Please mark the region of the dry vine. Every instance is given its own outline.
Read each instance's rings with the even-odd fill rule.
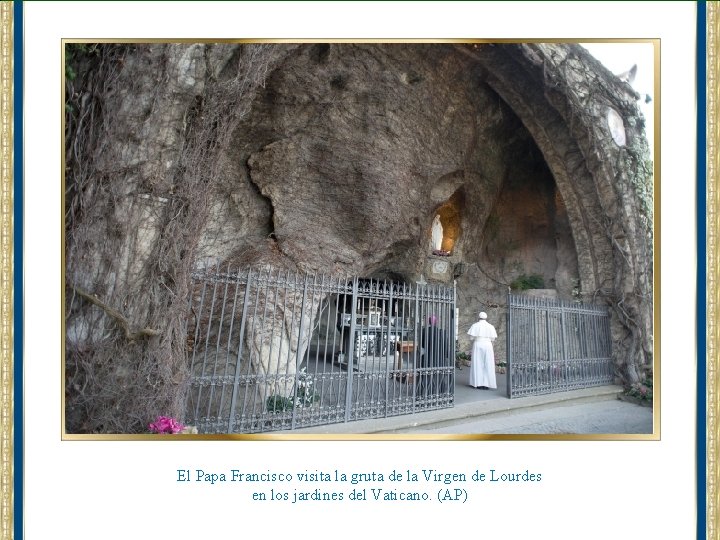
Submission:
[[[66,240],[66,431],[71,432],[143,432],[159,414],[182,416],[187,379],[186,322],[194,254],[206,222],[220,155],[227,148],[239,120],[247,113],[256,89],[263,84],[273,53],[267,45],[89,45],[69,44],[66,51],[66,194],[65,198]]]
[[[648,165],[649,153],[646,141],[641,137],[632,137],[626,146],[617,148],[599,126],[597,120],[599,114],[587,105],[613,107],[623,111],[623,116],[639,122],[640,116],[633,97],[622,96],[623,91],[595,73],[599,66],[587,66],[571,52],[567,56],[553,59],[556,65],[550,76],[550,70],[544,70],[546,89],[561,84],[557,79],[560,75],[569,81],[583,81],[586,86],[579,85],[571,91],[563,93],[562,97],[545,92],[549,101],[557,103],[559,110],[566,110],[570,126],[576,126],[575,137],[586,144],[586,155],[596,157],[598,163],[592,166],[605,170],[601,177],[612,180],[611,187],[615,194],[612,208],[604,208],[604,222],[602,226],[612,250],[616,271],[611,291],[601,288],[593,293],[606,299],[625,331],[627,358],[617,362],[621,376],[626,383],[633,383],[652,375],[652,326],[647,323],[652,320],[652,298],[653,246],[652,166]],[[616,155],[613,164],[602,157]],[[626,280],[632,282],[632,291],[627,291]],[[601,140],[607,147],[616,149],[611,151],[601,147]],[[569,102],[567,107],[563,107],[563,98]],[[636,261],[646,261],[644,266]],[[587,126],[583,134],[581,126]],[[634,223],[638,230],[632,230]]]

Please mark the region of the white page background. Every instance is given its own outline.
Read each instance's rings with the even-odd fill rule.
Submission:
[[[695,3],[407,3],[212,3],[32,2],[24,4],[25,193],[24,448],[24,538],[37,540],[55,537],[81,539],[258,537],[311,538],[387,536],[446,537],[451,534],[467,536],[581,538],[692,538],[695,534],[695,266]],[[282,441],[96,442],[60,440],[62,385],[61,376],[61,192],[62,38],[220,38],[563,38],[662,38],[662,172],[661,283],[662,441]],[[426,502],[252,503],[250,487],[240,484],[176,483],[177,469],[287,471],[390,472],[392,468],[472,473],[474,469],[541,472],[541,484],[468,485],[469,499],[465,504]],[[351,485],[315,484],[323,491],[350,491]]]

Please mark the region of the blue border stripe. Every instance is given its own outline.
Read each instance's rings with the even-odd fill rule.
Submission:
[[[697,539],[706,539],[707,478],[706,413],[706,322],[707,290],[706,286],[707,268],[706,234],[707,230],[707,202],[706,153],[707,149],[706,126],[706,79],[706,2],[698,2],[697,7],[697,176],[697,245],[698,252],[697,283],[697,338],[698,342],[697,405]]]
[[[13,338],[14,350],[14,478],[14,538],[19,540],[23,538],[23,483],[24,478],[23,465],[23,442],[24,436],[23,413],[23,2],[13,1],[14,89],[14,151],[13,155],[14,173],[14,243],[14,265],[13,322],[14,334]]]

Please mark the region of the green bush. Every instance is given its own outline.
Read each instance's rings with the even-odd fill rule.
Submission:
[[[80,57],[93,55],[98,56],[100,52],[98,44],[84,44],[80,43],[76,44],[71,43],[66,44],[65,55],[65,70],[66,78],[71,81],[77,77],[77,73],[72,64],[76,62]]]
[[[642,382],[635,383],[631,385],[625,389],[625,393],[628,395],[641,400],[652,402],[653,398],[653,382],[651,378],[649,378]]]
[[[523,274],[515,279],[510,285],[511,289],[516,290],[541,289],[545,287],[544,281],[541,275],[535,274],[529,275]]]
[[[278,395],[273,395],[268,397],[266,401],[266,408],[268,412],[273,413],[279,413],[291,410],[293,409],[293,400],[290,398]]]

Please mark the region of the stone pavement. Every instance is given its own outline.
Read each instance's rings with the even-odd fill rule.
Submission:
[[[622,390],[620,386],[611,385],[551,394],[510,399],[505,396],[505,375],[498,375],[498,390],[480,390],[469,387],[467,383],[469,368],[456,371],[455,407],[385,418],[327,425],[294,430],[292,434],[471,434],[545,434],[562,433],[593,434],[632,434],[653,432],[653,417],[651,408],[624,402],[617,399]]]
[[[568,402],[535,407],[476,417],[441,425],[436,424],[423,426],[410,431],[399,430],[395,433],[409,432],[427,434],[607,434],[653,434],[653,414],[651,408],[614,399],[580,403]]]

